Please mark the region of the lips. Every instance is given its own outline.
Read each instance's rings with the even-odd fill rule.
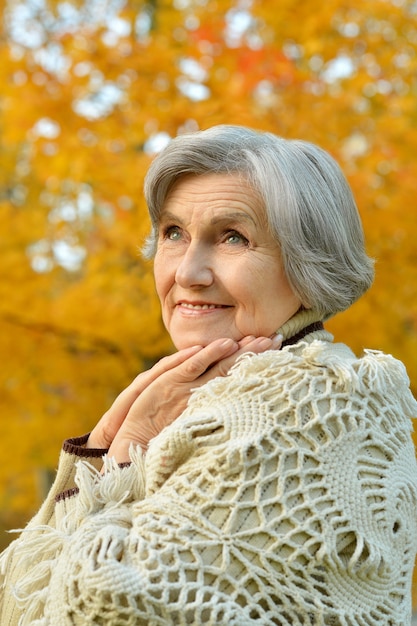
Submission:
[[[203,302],[195,303],[183,301],[179,301],[176,305],[191,311],[200,311],[209,310],[222,309],[229,308],[225,305],[218,304],[212,303],[205,303]]]
[[[198,304],[184,303],[180,303],[181,306],[192,310],[206,310],[220,308],[224,308],[224,307],[220,305],[210,304]]]

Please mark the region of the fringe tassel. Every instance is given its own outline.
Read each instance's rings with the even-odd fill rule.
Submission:
[[[21,537],[11,544],[2,556],[2,573],[5,574],[9,563],[14,560],[13,569],[26,572],[16,583],[11,591],[21,614],[19,621],[19,626],[52,626],[44,615],[44,610],[48,595],[48,587],[56,558],[61,551],[67,539],[64,533],[47,526],[23,528]]]
[[[302,355],[305,361],[318,365],[322,365],[332,372],[345,391],[361,391],[365,394],[371,392],[381,396],[397,398],[405,413],[410,417],[417,417],[417,402],[412,395],[409,387],[410,383],[404,364],[392,356],[376,350],[365,350],[363,357],[357,358],[346,346],[339,344],[327,346],[321,342],[316,341],[305,347]]]
[[[131,465],[120,468],[114,458],[105,457],[103,468],[101,472],[85,461],[78,461],[77,466],[75,481],[79,489],[79,493],[76,500],[76,507],[75,518],[79,523],[88,515],[95,513],[104,507],[113,508],[129,501],[134,501],[142,500],[145,494],[145,479],[144,460],[140,447],[131,445],[129,452],[131,460]]]
[[[45,614],[45,607],[48,599],[50,582],[56,562],[65,545],[71,541],[71,536],[87,516],[95,513],[104,508],[108,511],[117,510],[127,501],[143,499],[145,491],[145,479],[142,453],[139,447],[131,446],[130,453],[132,463],[127,467],[120,468],[113,459],[104,459],[104,473],[102,474],[86,461],[78,461],[75,480],[80,490],[78,496],[69,499],[68,513],[64,516],[58,528],[47,526],[29,526],[21,531],[22,535],[8,547],[0,558],[0,573],[5,578],[9,570],[25,572],[16,583],[12,592],[21,614],[18,626],[55,626]]]

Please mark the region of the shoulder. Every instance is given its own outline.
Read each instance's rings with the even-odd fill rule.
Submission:
[[[190,400],[188,415],[211,414],[224,424],[229,423],[231,433],[250,433],[259,435],[270,428],[312,430],[346,431],[352,428],[376,433],[382,431],[392,438],[395,432],[402,433],[401,437],[410,438],[413,417],[417,417],[417,403],[409,389],[409,379],[404,365],[393,357],[381,352],[368,350],[359,358],[345,345],[319,341],[301,343],[280,351],[271,351],[258,355],[245,356],[232,369],[227,377],[215,379],[195,392]]]
[[[266,438],[274,441],[273,447],[285,449],[284,439],[291,439],[291,446],[297,448],[297,437],[305,437],[309,446],[325,448],[327,443],[339,438],[346,443],[346,433],[373,437],[381,434],[396,443],[398,439],[411,443],[411,417],[417,416],[417,404],[409,389],[409,381],[403,364],[392,357],[379,352],[367,351],[360,359],[346,345],[317,340],[311,342],[302,342],[279,351],[269,351],[259,355],[249,354],[241,358],[226,376],[217,378],[194,390],[183,414],[150,443],[146,462],[148,470],[155,465],[161,474],[160,459],[164,459],[163,473],[169,475],[180,465],[198,453],[200,461],[204,449],[212,457],[226,453],[230,446],[234,449]]]
[[[316,340],[312,342],[302,342],[279,351],[270,351],[256,355],[244,355],[230,371],[228,376],[214,379],[193,394],[192,403],[213,401],[236,394],[244,396],[265,391],[292,394],[297,387],[299,394],[304,386],[306,393],[314,388],[324,394],[343,393],[365,395],[372,394],[375,399],[390,397],[400,400],[408,406],[408,411],[417,415],[417,403],[413,398],[409,388],[410,383],[404,364],[390,355],[374,350],[365,350],[362,356],[357,357],[346,344]]]

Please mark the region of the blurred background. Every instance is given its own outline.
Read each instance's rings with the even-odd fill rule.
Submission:
[[[376,258],[377,277],[373,289],[352,308],[326,324],[337,340],[346,342],[359,354],[365,347],[387,351],[407,364],[413,391],[417,394],[417,156],[417,4],[415,0],[303,0],[130,0],[3,0],[0,58],[0,548],[11,539],[3,530],[23,525],[39,505],[53,475],[62,439],[88,432],[117,395],[140,371],[172,349],[161,323],[150,266],[138,253],[149,227],[141,186],[151,158],[175,135],[223,123],[244,124],[291,138],[309,139],[325,148],[339,161],[355,193],[364,224],[369,254]]]

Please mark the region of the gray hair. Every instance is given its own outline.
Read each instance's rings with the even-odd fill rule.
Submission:
[[[263,200],[270,229],[280,248],[284,269],[293,291],[300,299],[304,307],[315,309],[324,319],[346,309],[370,287],[374,278],[373,260],[366,255],[363,230],[357,207],[348,183],[338,164],[326,151],[311,143],[299,140],[287,140],[270,133],[233,125],[219,125],[206,130],[178,136],[154,159],[147,173],[144,190],[152,224],[152,232],[143,250],[146,257],[151,258],[155,254],[160,215],[170,189],[179,178],[189,174],[226,173],[242,175]]]

